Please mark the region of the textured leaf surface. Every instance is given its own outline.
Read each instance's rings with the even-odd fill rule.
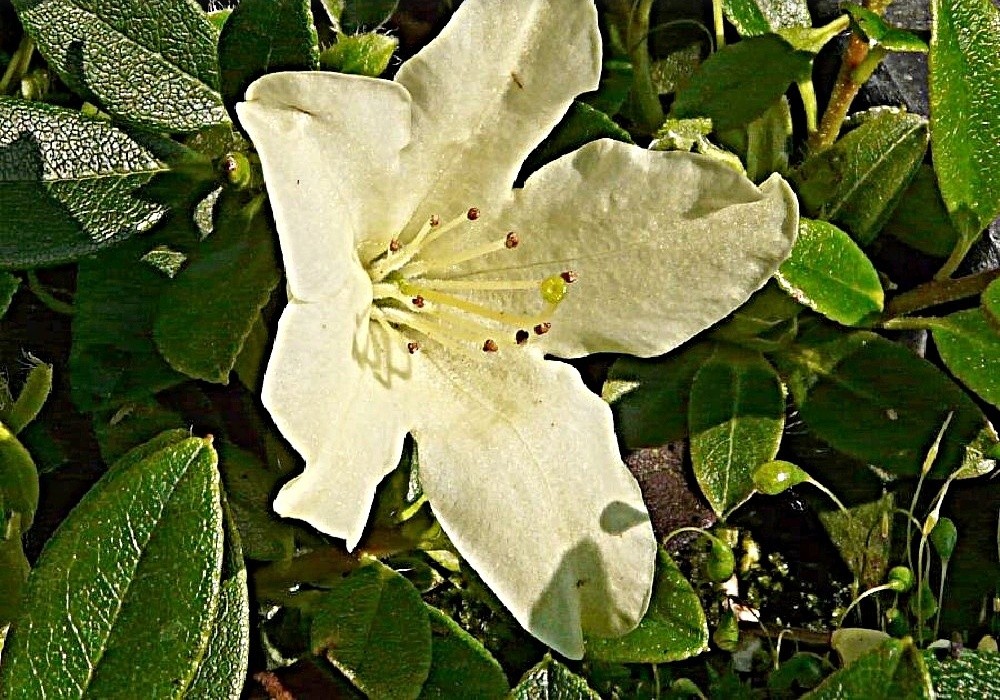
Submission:
[[[933,337],[941,357],[951,372],[981,397],[994,405],[1000,405],[1000,332],[996,326],[990,323],[985,313],[980,308],[953,313],[933,323]]]
[[[218,68],[215,50],[217,34],[202,9],[192,0],[13,0],[19,17],[47,61],[65,83],[85,97],[95,99],[109,112],[126,121],[156,129],[180,132],[192,131],[223,121],[226,117],[218,91]]]
[[[931,700],[934,696],[929,673],[921,652],[908,637],[903,640],[889,639],[873,651],[863,655],[851,664],[831,675],[818,688],[802,697],[811,700],[898,700],[902,698],[909,700]]]
[[[933,650],[925,650],[924,656],[938,700],[961,700],[973,696],[981,698],[1000,697],[1000,655],[995,652],[975,652],[967,649],[957,658],[938,659]]]
[[[321,653],[362,691],[371,696],[392,700],[418,697],[431,667],[432,652],[431,629],[427,611],[418,591],[403,577],[382,564],[373,564],[355,570],[324,595],[314,612],[310,634],[311,645],[315,653]]]
[[[942,199],[933,169],[928,164],[921,164],[916,175],[902,196],[892,215],[885,225],[884,231],[917,250],[935,257],[947,257],[955,246],[959,238]]]
[[[198,438],[177,439],[174,434],[136,449],[117,463],[80,502],[49,541],[29,579],[25,609],[5,647],[0,682],[4,698],[32,700],[42,697],[93,698],[178,697],[188,688],[205,649],[218,604],[223,537],[216,458],[209,441]]]
[[[845,336],[821,328],[815,333],[801,335],[799,355],[778,359],[786,368],[788,382],[802,418],[816,435],[838,450],[899,475],[914,476],[919,473],[927,450],[933,442],[949,413],[955,412],[944,436],[932,474],[940,478],[963,465],[980,472],[994,466],[983,454],[996,443],[996,434],[981,411],[961,389],[932,364],[918,357],[905,347],[867,332],[859,332]]]
[[[748,37],[773,32],[783,28],[811,26],[811,18],[805,0],[723,0],[723,9],[726,17],[737,29],[741,36]]]
[[[877,115],[843,137],[832,146],[806,159],[793,176],[804,212],[812,217],[837,223],[846,229],[862,246],[870,243],[879,232],[917,171],[927,148],[928,137],[926,121],[918,115],[889,111]]]
[[[708,649],[708,630],[706,618],[697,594],[666,551],[661,548],[658,552],[658,564],[649,609],[637,628],[620,638],[591,638],[587,640],[587,657],[603,661],[622,663],[666,663],[686,659]]]
[[[965,239],[973,239],[1000,211],[1000,114],[996,107],[1000,99],[1000,10],[989,0],[931,0],[932,28],[929,74],[931,117],[931,136],[935,169],[943,198],[957,228]]]
[[[399,42],[397,38],[373,32],[356,35],[340,35],[337,42],[320,55],[320,61],[324,70],[374,77],[381,75],[387,68]]]
[[[245,206],[238,195],[228,196],[224,194],[218,203],[215,230],[203,243],[191,250],[190,263],[166,284],[160,299],[153,329],[156,346],[173,368],[191,377],[225,384],[246,339],[280,277],[273,247],[269,218],[259,205]]]
[[[104,120],[86,117],[78,112],[45,104],[0,98],[0,228],[0,268],[24,268],[66,262],[151,228],[165,214],[165,208],[136,196],[138,189],[166,167],[146,148]]]
[[[699,67],[686,86],[678,92],[672,107],[671,116],[678,118],[697,117],[710,117],[717,131],[743,126],[761,115],[786,91],[790,84],[807,78],[811,69],[812,55],[805,52],[798,51],[783,39],[774,34],[747,39],[725,47],[715,53]]]
[[[784,424],[785,402],[780,380],[769,364],[758,353],[720,349],[698,372],[693,381],[689,406],[689,418],[692,466],[702,491],[714,511],[721,515],[749,497],[754,490],[753,473],[760,465],[773,459],[776,454]]]
[[[713,345],[706,343],[699,343],[658,359],[642,359],[625,356],[616,360],[609,370],[602,392],[603,398],[610,403],[615,418],[616,432],[629,449],[658,446],[682,438],[687,432],[688,399],[692,382],[697,371],[712,353]]]
[[[435,608],[427,606],[432,632],[432,662],[429,674],[420,694],[420,700],[463,698],[470,700],[500,700],[509,696],[510,689],[503,671],[496,659],[478,641],[446,615]]]
[[[512,699],[517,700],[599,700],[600,696],[590,688],[585,680],[571,671],[564,665],[548,657],[527,672],[512,692]]]
[[[829,223],[802,218],[800,222],[799,233],[790,256],[779,268],[777,278],[782,287],[797,300],[833,320],[846,325],[857,324],[867,317],[882,310],[884,295],[878,273],[869,259],[846,233]]]
[[[296,69],[314,69],[318,67],[318,40],[309,1],[305,0],[242,0],[235,8],[223,27],[219,40],[218,48],[222,93],[226,105],[230,107],[242,98],[246,89],[253,80],[268,72]]]

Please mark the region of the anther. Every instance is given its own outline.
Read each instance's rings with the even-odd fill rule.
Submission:
[[[482,351],[490,353],[497,352],[499,348],[496,342],[491,339],[487,339],[482,346]]]
[[[561,273],[560,276],[566,283],[573,284],[578,278],[578,274],[574,271],[568,270]]]
[[[407,343],[407,349],[410,354],[414,354],[422,348],[419,342],[412,341]]]
[[[511,231],[506,234],[504,244],[507,249],[512,249],[516,248],[519,244],[519,238],[516,232]]]
[[[432,227],[436,227],[440,225],[440,217],[436,214],[432,214],[429,219],[429,225]]]
[[[398,239],[394,238],[389,242],[389,251],[394,253],[399,251],[402,246],[401,242]]]
[[[423,308],[425,304],[425,300],[422,296],[418,295],[413,297],[411,301],[413,305],[417,308]]]
[[[480,215],[480,210],[475,207],[471,207],[467,212],[467,217],[470,221],[474,221],[478,219]]]
[[[548,332],[551,328],[551,323],[547,322],[543,322],[535,326],[533,330],[538,335],[543,335]]]
[[[515,335],[515,340],[518,345],[522,345],[526,343],[529,339],[529,335],[528,331],[522,329],[517,331]]]

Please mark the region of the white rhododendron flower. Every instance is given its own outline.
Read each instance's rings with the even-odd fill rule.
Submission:
[[[777,175],[759,187],[718,162],[694,154],[653,152],[609,140],[596,141],[539,169],[520,190],[512,187],[523,160],[562,118],[575,96],[598,87],[601,55],[596,9],[590,0],[466,0],[437,39],[400,67],[394,82],[318,71],[267,74],[251,86],[237,113],[259,152],[286,268],[289,298],[265,376],[263,400],[278,427],[307,463],[305,471],[284,486],[273,505],[278,514],[302,520],[354,548],[363,534],[378,483],[396,467],[407,432],[419,446],[419,480],[435,515],[455,546],[528,631],[569,658],[583,656],[583,633],[614,637],[635,628],[649,603],[657,544],[636,482],[621,460],[608,405],[585,387],[576,369],[556,359],[609,351],[649,356],[665,353],[730,313],[766,282],[789,253],[797,228],[797,200]]]

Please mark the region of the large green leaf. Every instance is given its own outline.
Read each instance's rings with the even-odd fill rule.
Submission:
[[[972,309],[954,313],[933,322],[933,337],[941,357],[951,372],[981,397],[994,405],[1000,406],[1000,333],[981,309]]]
[[[127,454],[98,482],[64,521],[48,543],[30,577],[24,611],[5,646],[0,676],[4,699],[180,697],[191,684],[207,645],[218,607],[223,548],[223,527],[216,457],[209,440],[169,434]]]
[[[241,99],[246,89],[251,82],[265,73],[293,69],[316,69],[319,64],[318,40],[309,0],[241,0],[226,21],[219,38],[218,49],[222,96],[227,106],[231,106]]]
[[[947,257],[954,248],[959,238],[943,202],[933,170],[930,165],[921,164],[914,178],[903,194],[890,218],[885,225],[884,231],[917,250],[935,257]]]
[[[164,214],[166,208],[136,196],[140,187],[167,168],[150,150],[104,120],[84,116],[78,112],[41,103],[0,98],[0,230],[0,268],[27,268],[69,261],[151,228]]]
[[[658,552],[658,563],[651,600],[646,614],[636,629],[619,638],[587,638],[587,658],[618,663],[666,663],[686,659],[708,649],[708,630],[706,618],[697,594],[666,551],[661,548]]]
[[[846,325],[857,324],[883,308],[884,295],[878,273],[869,259],[846,233],[826,222],[801,218],[799,233],[790,256],[781,266],[776,276],[783,288],[797,300],[833,320]]]
[[[741,36],[746,37],[769,33],[785,28],[811,26],[811,20],[806,0],[723,0],[723,10],[727,19],[736,27]]]
[[[990,470],[995,465],[984,454],[996,444],[996,433],[973,401],[938,369],[903,346],[866,331],[845,335],[822,327],[802,335],[793,354],[777,356],[802,417],[815,435],[840,451],[898,475],[919,475],[925,456],[949,414],[954,414],[940,446],[932,474],[940,478],[963,466],[976,473]]]
[[[420,700],[461,698],[469,700],[500,700],[509,696],[510,689],[503,671],[496,659],[484,648],[482,644],[441,611],[431,606],[427,606],[433,638],[432,647],[432,663],[428,677],[419,696]]]
[[[226,383],[246,338],[281,277],[274,253],[269,217],[260,208],[260,199],[246,206],[240,194],[226,192],[220,198],[213,232],[200,246],[190,248],[189,264],[167,283],[160,298],[153,330],[156,346],[174,369],[191,377],[219,383]]]
[[[974,238],[1000,211],[1000,114],[996,107],[1000,99],[1000,11],[991,0],[931,0],[932,30],[929,69],[931,116],[931,136],[935,169],[943,198],[958,230],[966,240]]]
[[[585,680],[571,671],[564,665],[546,655],[546,658],[528,671],[513,690],[511,696],[513,700],[600,700],[600,696],[590,688]]]
[[[802,697],[811,700],[910,700],[931,700],[934,696],[929,673],[921,652],[910,638],[902,640],[889,639],[874,650],[861,656],[851,664],[829,676],[819,687]]]
[[[115,406],[133,400],[145,400],[154,393],[183,381],[185,377],[171,369],[158,352],[153,339],[153,326],[160,296],[171,280],[141,259],[156,243],[157,239],[134,239],[90,259],[81,260],[78,274],[72,346],[69,362],[73,400],[79,408],[86,411]]]
[[[402,576],[380,563],[373,563],[352,572],[324,595],[314,608],[310,635],[311,647],[315,653],[321,653],[367,695],[389,700],[418,698],[430,671],[432,656],[432,638],[428,613],[418,591]]]
[[[699,370],[692,383],[689,410],[691,453],[693,470],[704,495],[715,512],[720,515],[746,500],[754,492],[753,473],[760,465],[773,459],[776,455],[784,424],[785,404],[783,388],[777,374],[759,353],[721,348]]]
[[[929,671],[937,700],[964,700],[973,695],[979,698],[989,698],[1000,697],[1000,655],[995,652],[982,652],[965,649],[957,658],[949,657],[943,661],[938,659],[933,650],[924,650],[924,660]]]
[[[697,371],[712,353],[713,345],[709,343],[698,343],[661,358],[641,359],[627,356],[617,359],[611,367],[602,390],[602,397],[610,403],[615,418],[616,432],[629,449],[658,446],[683,438],[687,432],[688,399],[692,381]]]
[[[216,57],[216,32],[195,0],[12,0],[20,19],[47,61],[64,82],[86,98],[96,100],[110,113],[134,124],[171,132],[189,132],[223,121],[226,117],[218,91],[218,67]]]
[[[870,243],[885,224],[922,161],[927,147],[928,137],[926,121],[920,116],[903,112],[887,111],[875,115],[831,146],[807,158],[793,176],[804,213],[815,218],[831,221],[844,227],[862,246]]]
[[[744,40],[719,50],[700,66],[685,87],[678,91],[670,115],[676,118],[710,117],[717,131],[743,126],[760,116],[786,91],[790,84],[808,78],[812,63],[812,55],[795,49],[786,41],[776,35],[765,35]]]

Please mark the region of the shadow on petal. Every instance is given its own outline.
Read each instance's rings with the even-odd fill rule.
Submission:
[[[405,381],[411,378],[413,371],[413,357],[403,345],[398,337],[394,338],[390,332],[378,324],[369,321],[366,311],[357,317],[358,327],[352,346],[352,356],[361,366],[370,369],[373,377],[388,389],[392,389],[396,380]]]
[[[606,506],[600,516],[599,523],[602,530],[613,535],[620,535],[637,525],[643,524],[649,521],[648,513],[622,501],[614,501]]]

